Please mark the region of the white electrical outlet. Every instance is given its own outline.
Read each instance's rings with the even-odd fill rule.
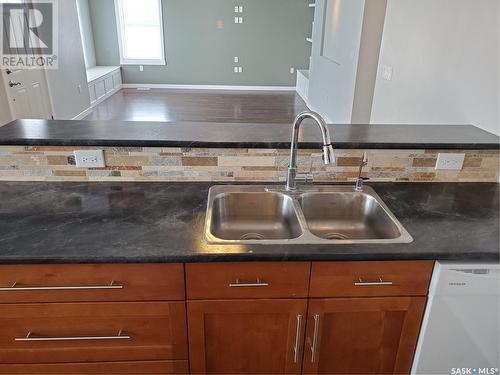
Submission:
[[[243,72],[243,68],[242,67],[238,67],[238,73],[242,73]]]
[[[104,155],[103,150],[75,150],[74,152],[76,167],[81,168],[104,168],[105,166]]]
[[[234,58],[234,63],[239,63],[239,58],[240,57],[236,56]]]
[[[294,74],[295,72],[295,68],[291,67],[290,70],[290,74]]]
[[[393,67],[391,66],[384,65],[382,68],[382,76],[385,80],[390,81],[392,80],[393,71]]]
[[[142,72],[144,71],[144,66],[142,65],[139,66],[139,71]]]
[[[439,152],[435,168],[437,170],[462,170],[465,158],[465,154],[440,153]]]

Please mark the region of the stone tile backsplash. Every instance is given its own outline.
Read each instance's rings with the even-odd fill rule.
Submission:
[[[286,173],[289,151],[285,149],[244,149],[132,147],[15,146],[0,146],[0,180],[7,181],[204,181],[253,181],[270,182],[283,181]],[[373,181],[430,182],[499,182],[499,150],[493,150],[452,150],[367,150],[369,161],[362,175]],[[319,150],[299,150],[298,157],[299,173],[312,175],[314,182],[341,182],[352,181],[356,178],[361,156],[365,150],[336,150],[337,166],[323,165]],[[77,149],[104,149],[106,168],[76,168],[73,153]],[[440,171],[434,169],[439,152],[466,153],[465,162],[462,171]]]

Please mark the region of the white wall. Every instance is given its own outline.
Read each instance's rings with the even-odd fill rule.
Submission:
[[[4,125],[6,123],[10,122],[12,119],[9,106],[7,95],[5,90],[5,86],[4,86],[2,74],[0,74],[0,126]]]
[[[59,68],[56,70],[48,70],[48,82],[53,104],[55,119],[71,119],[84,111],[90,107],[90,100],[84,60],[76,6],[76,0],[63,0],[58,2],[59,6]]]
[[[494,133],[500,134],[499,93],[499,17],[500,13],[499,0],[388,0],[387,10],[371,119],[371,123],[450,124],[472,124]],[[381,79],[381,68],[384,64],[394,68],[392,81]]]
[[[378,66],[380,50],[383,32],[385,16],[386,12],[387,0],[370,0],[365,2],[365,8],[363,22],[363,30],[360,44],[360,48],[357,71],[355,92],[353,102],[353,107],[351,123],[358,124],[368,124],[370,120]]]
[[[311,108],[321,113],[329,123],[350,123],[353,107],[359,51],[362,29],[365,0],[316,0],[315,19],[313,30],[313,42],[308,99],[308,103]],[[344,39],[339,43],[343,50],[339,54],[339,61],[334,61],[322,55],[322,47],[325,11],[328,2],[338,10],[337,29],[342,29],[340,36]],[[326,29],[325,32],[335,33],[334,28],[330,30]]]
[[[90,68],[96,66],[96,59],[94,41],[88,0],[77,0],[77,8],[79,17],[79,21],[80,31],[83,34],[82,39],[83,47],[83,51],[85,58],[85,63],[87,68]]]

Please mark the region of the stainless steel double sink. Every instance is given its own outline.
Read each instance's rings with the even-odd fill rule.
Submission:
[[[364,187],[362,191],[355,191],[352,186],[313,186],[304,190],[286,191],[274,186],[252,186],[215,186],[210,188],[205,226],[205,240],[212,244],[305,244],[408,243],[414,240],[371,187]]]

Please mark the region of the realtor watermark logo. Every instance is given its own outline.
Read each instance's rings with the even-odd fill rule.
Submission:
[[[452,374],[450,375],[495,375],[499,374],[499,368],[495,367],[486,368],[474,367],[468,367],[466,368],[452,368],[450,373]]]
[[[0,35],[0,68],[29,69],[58,69],[58,8],[57,0],[37,0],[29,2],[8,2],[0,0]]]

